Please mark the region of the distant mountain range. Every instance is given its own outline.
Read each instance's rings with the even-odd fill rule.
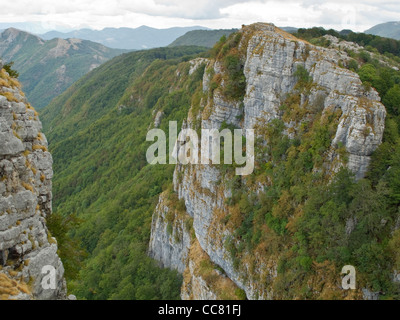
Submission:
[[[384,37],[391,38],[398,40],[400,40],[400,21],[396,22],[389,22],[380,24],[373,27],[365,31],[365,33],[370,34],[376,35]]]
[[[4,62],[14,61],[13,69],[17,70],[20,74],[19,79],[23,86],[23,90],[34,107],[39,109],[45,106],[55,97],[63,92],[74,82],[93,69],[110,59],[126,51],[117,49],[110,49],[100,44],[89,41],[76,39],[54,39],[46,41],[35,35],[22,31],[13,28],[9,28],[0,34],[0,56]]]
[[[223,35],[227,36],[236,31],[235,29],[212,30],[197,26],[183,28],[179,27],[166,29],[159,29],[143,26],[135,29],[129,28],[107,28],[99,31],[88,29],[82,29],[65,33],[57,31],[52,31],[39,36],[13,28],[0,31],[0,56],[6,62],[11,61],[15,62],[14,68],[20,73],[20,80],[24,86],[24,90],[32,104],[39,109],[47,105],[52,99],[66,90],[71,84],[96,67],[108,60],[128,50],[153,48],[167,46],[173,47],[178,46],[193,46],[212,47]],[[388,22],[374,27],[366,31],[367,33],[396,39],[400,39],[400,22]],[[296,32],[298,28],[284,27],[282,29],[288,32]],[[5,24],[0,23],[0,29],[4,28]]]
[[[131,28],[107,28],[100,30],[82,29],[66,33],[55,31],[48,32],[39,36],[48,41],[49,40],[55,38],[63,38],[61,39],[75,38],[87,40],[100,43],[108,47],[121,49],[136,50],[160,47],[166,46],[170,44],[175,40],[190,31],[197,30],[207,30],[207,28],[198,26],[188,27],[178,27],[166,29],[157,29],[145,26],[133,29]]]
[[[50,30],[56,30],[60,31],[65,32],[71,31],[72,29],[61,24],[48,23],[36,21],[26,21],[24,22],[0,22],[0,32],[1,32],[7,29],[12,28],[25,31],[34,34],[41,34],[46,32]]]
[[[298,30],[298,28],[294,27],[278,27],[281,29],[289,33],[296,33]]]
[[[190,31],[185,34],[177,39],[169,45],[170,47],[183,46],[191,46],[193,45],[198,46],[209,47],[209,48],[213,47],[215,43],[219,41],[222,36],[227,36],[239,30],[237,29],[232,29],[228,30],[222,29],[220,30],[198,30]]]

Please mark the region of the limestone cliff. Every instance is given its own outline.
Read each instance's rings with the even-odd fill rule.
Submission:
[[[242,98],[227,96],[228,76],[222,60],[218,57],[209,60],[204,76],[203,87],[204,94],[200,108],[192,106],[187,119],[188,128],[220,129],[225,124],[244,129],[254,129],[262,141],[258,142],[261,146],[269,144],[263,137],[264,129],[275,120],[283,121],[285,135],[293,140],[307,123],[320,113],[322,126],[333,128],[330,144],[321,158],[321,164],[313,169],[330,178],[343,167],[350,169],[359,180],[365,175],[373,153],[381,143],[385,126],[386,112],[375,89],[365,89],[357,74],[343,67],[351,60],[347,54],[338,50],[318,47],[293,37],[272,25],[260,23],[245,27],[239,32],[238,43],[226,50],[240,57],[246,82]],[[185,274],[185,281],[182,291],[182,297],[187,299],[211,298],[218,299],[225,298],[211,289],[215,283],[227,277],[239,288],[243,290],[248,299],[276,299],[273,285],[278,273],[279,249],[272,251],[260,245],[243,253],[238,260],[232,249],[240,246],[241,240],[233,236],[236,228],[234,221],[240,214],[238,207],[229,205],[233,181],[240,183],[249,193],[260,194],[270,187],[270,180],[263,178],[235,178],[217,166],[207,165],[177,166],[174,175],[174,191],[184,203],[185,212],[178,215],[171,213],[174,209],[164,201],[166,194],[162,195],[153,217],[152,234],[150,246],[150,255],[160,261],[163,266],[174,268]],[[197,260],[203,251],[205,261],[211,261],[215,271],[222,270],[211,277],[202,277],[197,267],[201,262],[194,262],[192,250],[197,250]],[[307,90],[299,89],[299,70],[305,70]],[[194,224],[185,230],[183,222],[189,218]],[[308,281],[318,281],[318,275]],[[336,292],[337,288],[324,289]],[[360,298],[359,290],[355,295]],[[169,213],[169,219],[164,218]]]
[[[46,217],[52,213],[52,156],[47,150],[47,139],[41,131],[42,125],[35,110],[30,106],[20,88],[19,83],[7,74],[0,60],[0,193],[0,295],[2,299],[60,299],[65,297],[66,292],[63,265],[57,254],[57,242],[50,234],[46,226]],[[53,266],[56,271],[56,289],[43,289],[41,280],[49,273],[41,271],[44,266]]]

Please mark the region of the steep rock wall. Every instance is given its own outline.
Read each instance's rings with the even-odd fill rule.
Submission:
[[[337,50],[316,47],[304,41],[299,40],[269,24],[255,24],[242,29],[240,42],[237,50],[242,53],[243,70],[246,80],[246,86],[243,101],[232,99],[224,96],[223,90],[226,79],[226,72],[217,58],[209,61],[203,81],[204,96],[201,103],[200,111],[193,107],[188,116],[188,127],[199,130],[197,123],[201,122],[201,128],[218,129],[225,123],[245,129],[261,130],[275,119],[284,120],[287,135],[293,139],[301,126],[301,117],[284,118],[281,108],[285,101],[295,90],[299,80],[296,72],[302,67],[308,74],[312,83],[307,92],[301,92],[298,105],[300,111],[308,108],[322,112],[322,117],[335,114],[336,131],[330,147],[325,154],[322,169],[328,175],[333,174],[346,165],[359,179],[364,176],[370,161],[370,157],[382,141],[386,112],[376,91],[372,89],[365,90],[357,74],[338,65],[347,63],[349,59],[347,55]],[[233,236],[235,226],[231,221],[240,214],[237,207],[230,207],[227,202],[231,196],[231,184],[235,177],[227,175],[216,166],[208,165],[182,166],[177,164],[174,176],[174,189],[179,198],[185,202],[187,215],[193,218],[193,229],[199,245],[213,263],[223,270],[226,275],[240,288],[244,290],[248,299],[274,299],[274,293],[270,285],[277,276],[279,256],[265,254],[269,249],[257,246],[251,253],[245,253],[238,262],[228,249],[229,242],[238,242]],[[200,298],[213,296],[204,292],[204,285],[195,273],[193,261],[188,258],[187,245],[180,255],[171,245],[169,241],[159,241],[157,251],[162,252],[172,252],[179,257],[179,261],[187,260],[185,276],[191,275],[191,280],[186,279],[182,292],[183,298]],[[248,192],[261,193],[268,184],[265,180],[255,181],[244,177],[239,180]],[[159,238],[158,232],[167,226],[161,227],[153,222],[152,238]],[[171,259],[159,254],[152,254],[164,265],[168,265]],[[188,283],[192,283],[192,288],[198,288],[197,292],[188,293]],[[219,79],[219,86],[215,90],[215,79]],[[158,207],[154,216],[160,215]]]
[[[57,254],[57,241],[51,237],[46,226],[46,217],[52,213],[52,178],[53,174],[51,154],[47,150],[47,140],[41,131],[42,125],[35,110],[29,105],[20,89],[18,82],[10,77],[4,70],[0,61],[1,76],[0,81],[0,273],[4,279],[9,279],[8,284],[16,284],[23,288],[29,288],[22,294],[14,295],[15,290],[7,290],[9,298],[16,299],[60,299],[65,297],[65,281],[63,277],[64,271],[62,263]],[[48,274],[42,274],[43,266],[53,266],[56,270],[56,289],[44,290],[42,286],[42,278]],[[2,297],[6,298],[7,294]]]
[[[153,232],[151,237],[149,255],[153,258],[161,262],[163,267],[175,269],[182,273],[185,271],[189,251],[191,244],[191,235],[190,230],[191,222],[191,218],[184,214],[179,215],[179,212],[172,206],[171,202],[168,198],[168,193],[164,192],[160,197],[159,202],[153,215],[152,228]]]
[[[244,294],[227,276],[223,271],[214,264],[212,262],[208,256],[202,249],[198,241],[194,240],[192,243],[188,257],[187,266],[183,275],[184,277],[184,282],[182,287],[181,296],[183,300],[215,300],[219,299],[224,300],[236,300],[243,299]]]

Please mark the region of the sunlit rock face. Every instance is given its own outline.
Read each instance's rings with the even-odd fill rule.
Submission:
[[[381,143],[385,126],[386,111],[375,89],[366,90],[357,74],[343,67],[349,60],[347,54],[335,49],[317,47],[296,38],[269,24],[259,24],[244,27],[241,31],[242,36],[237,49],[243,56],[243,70],[246,80],[245,96],[241,102],[227,98],[218,89],[203,99],[201,111],[190,110],[187,126],[193,128],[200,122],[203,129],[220,129],[223,124],[229,124],[242,129],[256,129],[267,125],[275,119],[283,120],[287,129],[286,134],[293,138],[299,124],[293,119],[283,119],[281,107],[286,97],[292,93],[298,82],[296,71],[303,67],[311,78],[312,86],[307,94],[301,94],[299,109],[311,106],[323,114],[336,114],[336,132],[324,159],[323,168],[327,174],[333,175],[343,166],[353,171],[357,179],[363,178],[368,168],[372,154]],[[234,260],[227,247],[234,231],[229,225],[227,217],[234,215],[227,203],[231,195],[230,179],[217,166],[207,165],[182,166],[177,164],[174,175],[174,191],[185,205],[185,212],[174,219],[164,219],[166,213],[172,210],[164,200],[165,194],[160,197],[160,202],[154,214],[150,247],[151,256],[160,261],[161,265],[184,271],[185,279],[181,297],[187,299],[193,298],[221,299],[221,293],[214,292],[194,260],[190,255],[191,247],[196,242],[220,272],[214,279],[227,277],[235,284],[238,290],[243,290],[248,299],[274,299],[274,292],[270,285],[278,275],[277,268],[279,257],[264,254],[257,248],[250,253],[245,254],[239,262]],[[223,80],[226,75],[219,59],[209,59],[203,81],[203,91],[208,92],[219,75]],[[183,231],[180,243],[172,239],[181,229],[185,214],[192,219],[192,231]],[[246,188],[257,193],[265,187],[261,181],[249,182],[245,177],[240,179]],[[346,151],[346,161],[340,156],[339,149]],[[219,86],[224,87],[224,79]]]
[[[49,234],[46,224],[46,217],[52,213],[52,156],[47,150],[47,141],[42,131],[42,126],[37,113],[29,104],[20,89],[18,82],[10,77],[3,68],[0,78],[0,273],[8,284],[3,287],[0,283],[0,294],[3,293],[2,298],[17,299],[64,299],[66,293],[63,264],[57,254],[57,241]],[[56,289],[44,289],[42,285],[43,277],[48,274],[41,271],[44,266],[53,266],[56,271]],[[0,60],[0,70],[2,65]]]

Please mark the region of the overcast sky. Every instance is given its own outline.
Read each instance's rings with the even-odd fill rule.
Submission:
[[[355,31],[363,31],[379,23],[400,20],[400,0],[392,0],[375,1],[367,0],[286,0],[282,1],[266,0],[243,1],[239,0],[110,0],[72,0],[68,1],[40,0],[1,0],[0,24],[13,22],[38,22],[39,29],[47,30],[65,28],[80,28],[87,27],[95,29],[102,29],[106,27],[135,27],[146,25],[157,28],[166,28],[176,26],[203,26],[211,28],[238,28],[242,25],[260,21],[265,22],[271,22],[279,26],[307,27],[318,26],[337,29],[351,29]]]

